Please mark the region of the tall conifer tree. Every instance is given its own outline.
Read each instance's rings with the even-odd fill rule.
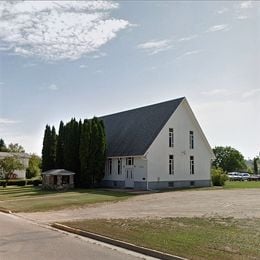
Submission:
[[[54,126],[53,125],[51,131],[50,148],[50,158],[51,168],[54,169],[56,168],[56,152],[57,138],[56,131]]]
[[[91,122],[88,120],[84,120],[81,130],[80,147],[79,151],[80,159],[81,170],[80,173],[80,186],[82,187],[86,187],[90,186],[91,180],[91,173],[89,167],[90,148],[91,134]]]
[[[43,144],[42,153],[42,171],[46,171],[50,169],[51,169],[50,156],[50,144],[51,134],[51,130],[49,125],[46,125],[45,131],[44,134]]]
[[[42,154],[42,170],[45,171],[56,168],[55,167],[56,149],[56,132],[54,126],[51,129],[49,125],[46,125],[46,129],[45,130],[43,143]]]
[[[63,121],[60,121],[59,130],[57,138],[56,156],[56,168],[61,169],[65,168],[64,167],[64,137],[65,139],[64,132],[64,125]]]

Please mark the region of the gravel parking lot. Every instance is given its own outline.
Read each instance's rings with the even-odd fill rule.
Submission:
[[[175,217],[191,217],[195,216],[200,217],[224,217],[245,218],[260,217],[260,189],[247,189],[225,190],[220,189],[218,190],[190,190],[169,192],[140,195],[136,196],[124,201],[113,203],[105,203],[97,204],[81,208],[47,212],[27,213],[19,213],[18,215],[43,223],[49,223],[57,221],[66,221],[82,219],[111,218],[145,218],[150,217],[154,218]]]

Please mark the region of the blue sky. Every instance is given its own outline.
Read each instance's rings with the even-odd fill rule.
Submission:
[[[250,1],[135,1],[72,1],[45,2],[28,1],[26,2],[0,2],[0,135],[7,143],[17,142],[24,146],[27,152],[41,153],[43,131],[47,123],[58,127],[59,120],[68,121],[71,117],[85,118],[107,114],[175,98],[186,96],[211,145],[229,145],[241,151],[246,158],[256,156],[260,151],[260,75],[260,2]]]

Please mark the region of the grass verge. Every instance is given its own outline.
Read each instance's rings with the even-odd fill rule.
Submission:
[[[246,219],[241,220],[230,218],[167,218],[165,219],[142,219],[90,220],[62,223],[68,226],[92,232],[138,245],[164,252],[185,257],[191,259],[260,259],[260,219]]]
[[[239,189],[256,188],[260,188],[260,181],[226,181],[224,187],[223,185],[224,189]]]
[[[14,186],[9,186],[5,188],[0,187],[0,208],[6,209],[10,210],[14,212],[32,212],[54,210],[59,210],[65,208],[72,208],[79,207],[91,204],[103,202],[114,202],[126,199],[133,195],[123,192],[110,191],[99,189],[77,189],[65,192],[45,191],[41,190],[39,187],[27,186],[22,187]]]

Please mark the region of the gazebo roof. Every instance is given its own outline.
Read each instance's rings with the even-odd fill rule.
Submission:
[[[49,170],[41,173],[43,174],[41,175],[46,175],[61,176],[66,176],[75,175],[75,173],[73,172],[68,171],[64,169],[51,169],[53,170]]]

